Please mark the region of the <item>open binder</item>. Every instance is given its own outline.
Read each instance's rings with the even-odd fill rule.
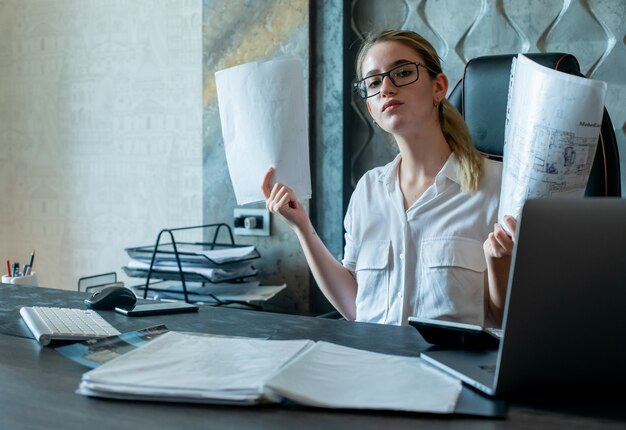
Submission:
[[[145,286],[137,288],[143,291],[143,298],[147,298],[148,292],[171,291],[154,286],[163,281],[180,281],[183,297],[186,302],[193,302],[193,294],[188,287],[188,282],[212,283],[221,282],[242,282],[258,273],[248,262],[261,257],[256,247],[236,244],[230,227],[223,223],[164,229],[160,231],[154,245],[126,248],[132,262],[122,268],[129,277],[146,278]],[[185,241],[176,239],[176,233],[201,230],[202,237],[210,237],[209,241]],[[217,303],[222,305],[222,301],[215,297]]]

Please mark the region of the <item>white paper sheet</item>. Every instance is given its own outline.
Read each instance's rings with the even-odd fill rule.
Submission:
[[[255,246],[250,246],[238,247],[218,249],[199,252],[201,254],[206,256],[218,264],[222,264],[228,262],[236,261],[253,256],[255,252]]]
[[[291,187],[300,200],[311,198],[311,188],[308,145],[308,137],[303,63],[298,58],[288,57],[269,61],[248,63],[216,72],[215,74],[222,132],[228,167],[237,201],[239,205],[265,200],[260,188],[265,171],[272,165],[276,168],[274,179]]]
[[[606,90],[606,83],[559,72],[542,66],[519,54],[512,67],[505,133],[503,176],[498,219],[501,223],[505,214],[518,218],[525,201],[530,198],[563,197],[583,197],[595,154],[603,113]]]
[[[232,280],[238,278],[243,278],[257,275],[257,271],[250,263],[245,263],[237,266],[233,265],[226,268],[210,268],[194,266],[188,266],[183,263],[182,267],[184,272],[197,274],[202,276],[211,282],[223,282],[227,280]],[[154,270],[165,272],[179,273],[179,269],[176,263],[172,262],[158,262],[153,267]],[[148,271],[150,268],[150,263],[143,260],[139,260],[131,259],[127,264],[127,268],[131,270],[137,270]]]
[[[242,260],[255,258],[259,256],[254,245],[219,248],[210,250],[203,250],[196,244],[179,242],[176,247],[180,260],[187,265],[193,265],[215,267],[215,264],[220,265],[233,262],[239,262]],[[176,254],[171,246],[163,246],[167,249],[158,249],[156,255],[156,261],[160,264],[171,263],[177,265]],[[152,250],[147,250],[145,246],[141,248],[131,248],[127,249],[128,255],[133,259],[146,261],[150,262],[152,258]]]
[[[150,399],[166,401],[194,401],[254,402],[260,399],[264,392],[264,383],[268,375],[276,371],[302,349],[312,345],[312,340],[269,341],[260,339],[208,337],[169,332],[148,343],[84,374],[78,392],[82,394],[121,398]]]
[[[322,407],[362,409],[393,410],[439,413],[453,413],[462,387],[460,381],[434,369],[418,357],[405,357],[388,355],[355,349],[326,342],[318,341],[312,348],[289,363],[269,380],[265,385],[280,395],[303,404]]]
[[[209,284],[201,286],[187,286],[188,292],[193,293],[192,298],[196,301],[208,303],[214,303],[216,298],[209,296],[210,294],[223,301],[237,301],[244,302],[267,301],[286,288],[286,284],[275,286],[260,286],[258,282],[250,282],[248,283],[227,283]],[[168,288],[167,292],[159,292],[161,298],[166,299],[184,300],[181,286],[173,286]]]

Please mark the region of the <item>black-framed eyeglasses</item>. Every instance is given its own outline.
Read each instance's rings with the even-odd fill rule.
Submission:
[[[354,87],[362,99],[366,99],[374,96],[380,93],[383,81],[385,77],[389,77],[394,86],[399,87],[405,86],[416,82],[419,78],[419,66],[421,66],[428,70],[433,71],[423,64],[415,62],[410,63],[406,63],[393,68],[386,72],[368,76],[354,83]]]

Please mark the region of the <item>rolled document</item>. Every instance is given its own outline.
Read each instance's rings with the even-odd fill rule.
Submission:
[[[532,198],[569,197],[583,197],[595,155],[604,109],[604,101],[607,87],[606,83],[564,73],[544,67],[521,55],[513,61],[509,91],[505,132],[503,176],[498,219],[501,223],[505,214],[518,218],[526,200]]]

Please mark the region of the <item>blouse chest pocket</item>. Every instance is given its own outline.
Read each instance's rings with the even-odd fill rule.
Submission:
[[[420,293],[421,298],[420,313],[423,317],[436,318],[446,317],[453,320],[473,323],[482,324],[484,316],[484,273],[486,269],[486,263],[481,242],[473,239],[457,237],[426,239],[421,244],[421,255],[422,275]]]
[[[358,287],[356,301],[357,314],[356,316],[358,321],[364,321],[384,323],[386,319],[389,306],[389,275],[388,270],[389,266],[390,240],[378,240],[362,242],[359,252],[356,263],[355,273]]]
[[[424,266],[429,268],[444,267],[459,267],[471,270],[477,272],[484,272],[486,269],[486,263],[482,247],[483,243],[473,239],[452,237],[454,238],[434,239],[427,239],[422,242],[422,261]]]

